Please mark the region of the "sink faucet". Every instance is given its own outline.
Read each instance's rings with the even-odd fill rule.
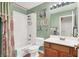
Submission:
[[[60,38],[60,40],[65,40],[65,38]]]

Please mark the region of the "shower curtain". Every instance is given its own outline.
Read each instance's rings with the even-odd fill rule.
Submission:
[[[2,19],[2,41],[0,42],[2,46],[1,47],[2,53],[1,51],[1,56],[4,57],[11,57],[15,56],[15,55],[14,51],[15,53],[14,48],[14,41],[13,28],[13,19],[10,12],[10,3],[8,2],[0,2],[1,4],[0,8],[1,6],[0,16]]]

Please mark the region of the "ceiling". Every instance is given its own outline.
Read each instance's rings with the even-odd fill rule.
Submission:
[[[27,9],[30,9],[34,7],[43,3],[45,2],[15,2],[16,4],[23,7]]]

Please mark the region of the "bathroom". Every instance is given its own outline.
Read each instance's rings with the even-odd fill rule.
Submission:
[[[78,18],[79,12],[79,3],[77,2],[0,2],[0,32],[1,30],[0,37],[0,56],[3,57],[79,57],[79,26],[79,16]]]

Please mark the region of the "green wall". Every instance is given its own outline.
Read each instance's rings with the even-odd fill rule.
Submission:
[[[49,36],[49,23],[50,25],[49,18],[49,11],[48,13],[49,8],[48,10],[49,6],[53,3],[49,2],[44,2],[44,3],[33,8],[29,10],[27,10],[27,14],[35,12],[37,15],[37,37],[42,37],[47,38]],[[42,26],[40,30],[39,28],[40,28],[39,24],[40,20],[44,20],[40,18],[39,15],[40,11],[44,10],[42,9],[46,9],[46,11],[47,15],[46,13],[47,17],[46,17],[48,21],[48,24],[49,22],[48,26]],[[38,31],[38,29],[39,29],[39,30]],[[42,29],[42,30],[41,31],[41,29]]]
[[[37,14],[37,37],[42,37],[46,38],[48,35],[48,26],[45,26],[41,25],[40,27],[40,22],[45,19],[43,17],[42,20],[39,16],[38,12]]]

